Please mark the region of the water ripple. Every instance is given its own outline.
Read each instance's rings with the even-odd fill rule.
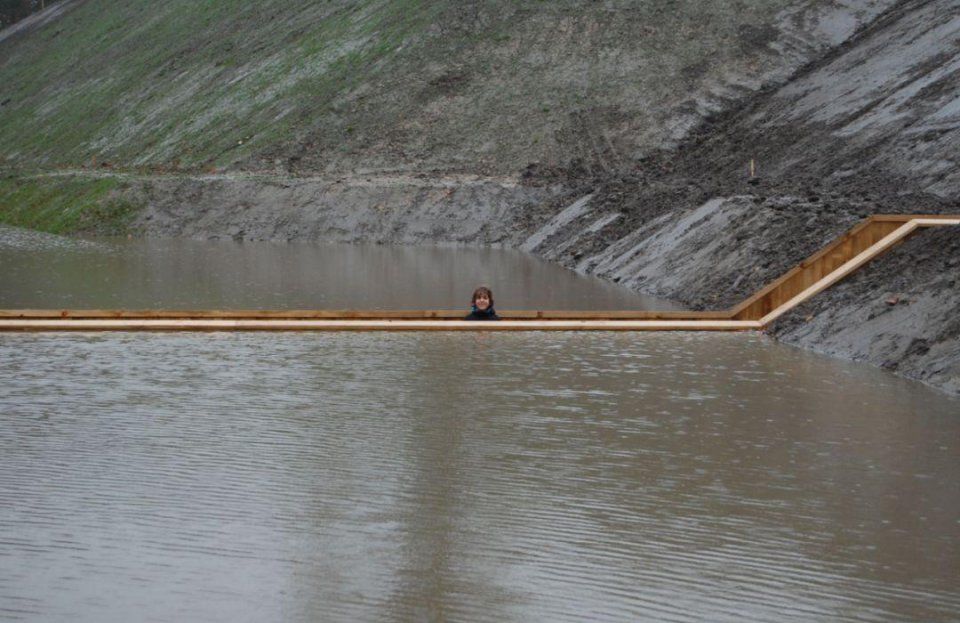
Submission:
[[[466,334],[3,335],[0,345],[0,620],[208,620],[721,621],[950,621],[960,609],[960,418],[960,402],[879,372],[783,348],[760,337],[675,334],[640,336],[593,334],[470,335]]]

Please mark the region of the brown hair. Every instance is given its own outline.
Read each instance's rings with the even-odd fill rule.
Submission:
[[[486,295],[490,302],[490,307],[493,307],[494,301],[492,292],[489,288],[484,286],[479,286],[473,293],[471,300],[471,304],[474,305],[478,297],[482,294]]]

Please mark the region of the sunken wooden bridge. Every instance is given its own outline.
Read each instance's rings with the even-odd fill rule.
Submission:
[[[81,310],[0,310],[0,331],[411,331],[666,331],[732,331],[761,330],[790,310],[851,274],[922,228],[960,225],[960,215],[875,215],[865,220],[732,309],[720,311],[503,311],[499,322],[463,321],[463,310],[380,311],[328,310],[245,311]]]

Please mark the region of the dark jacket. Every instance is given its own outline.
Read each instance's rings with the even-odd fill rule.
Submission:
[[[500,320],[492,306],[488,307],[487,309],[482,311],[474,306],[470,314],[465,317],[464,320],[473,321],[479,321]]]

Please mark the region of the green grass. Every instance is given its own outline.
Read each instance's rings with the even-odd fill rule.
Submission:
[[[104,235],[125,234],[133,217],[141,206],[111,193],[122,188],[122,182],[113,178],[95,179],[67,178],[27,178],[8,177],[0,179],[0,224],[22,227],[56,234],[93,233]]]
[[[311,115],[294,115],[278,123],[273,120],[282,106],[308,112],[333,100],[367,77],[378,62],[394,53],[404,40],[428,24],[437,4],[407,0],[371,0],[328,2],[300,6],[274,0],[251,3],[238,0],[215,2],[133,0],[120,5],[102,0],[91,0],[19,44],[0,50],[0,92],[12,102],[0,110],[0,144],[15,148],[1,150],[8,161],[28,161],[41,166],[75,166],[92,158],[127,164],[163,164],[177,158],[184,166],[230,165],[250,155],[254,150],[292,139],[317,120]],[[285,86],[272,97],[258,102],[258,95],[282,82]],[[247,135],[254,139],[237,149],[237,140]]]
[[[466,4],[457,0],[315,0],[299,3],[277,0],[164,0],[87,0],[37,31],[0,43],[0,119],[0,165],[45,170],[107,161],[116,169],[150,171],[270,168],[294,155],[315,170],[402,165],[423,159],[428,167],[480,160],[511,171],[531,162],[569,155],[572,146],[545,139],[534,150],[517,135],[565,136],[568,112],[586,108],[619,112],[615,132],[625,133],[627,144],[655,124],[695,85],[679,79],[683,68],[703,64],[703,75],[736,70],[744,55],[735,39],[741,24],[765,25],[788,0],[783,0],[661,0],[612,0],[602,3],[561,0],[527,3],[502,0]],[[449,74],[466,77],[455,93],[431,87],[432,81]],[[637,120],[635,129],[622,123],[628,116]]]

